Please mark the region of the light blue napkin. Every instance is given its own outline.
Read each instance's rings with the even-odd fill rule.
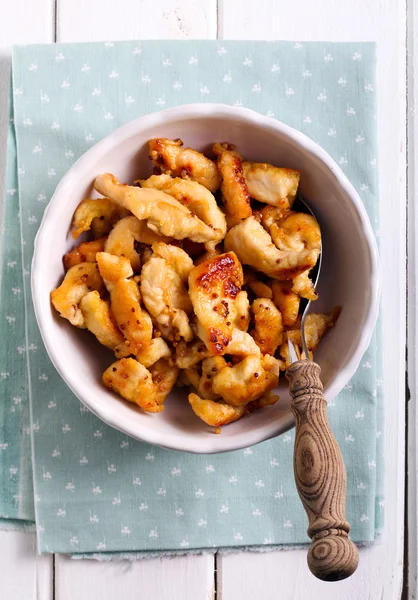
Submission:
[[[367,207],[373,226],[377,229],[377,193],[375,96],[375,45],[273,42],[187,42],[157,41],[16,47],[13,56],[13,91],[14,127],[10,134],[2,285],[0,370],[3,401],[0,406],[1,466],[0,517],[31,518],[31,497],[29,489],[27,433],[32,435],[35,510],[40,552],[139,552],[138,556],[216,548],[269,547],[307,542],[307,522],[294,485],[292,467],[293,431],[252,448],[224,455],[200,456],[171,452],[137,442],[103,424],[76,399],[60,379],[44,350],[31,305],[29,275],[34,238],[45,208],[59,180],[82,153],[121,124],[149,112],[184,103],[211,101],[245,106],[281,120],[309,135],[329,152],[345,171]],[[329,406],[329,417],[343,452],[348,474],[347,511],[354,541],[371,543],[382,526],[382,494],[380,425],[382,402],[380,346],[375,337],[354,379]],[[22,269],[19,244],[18,201],[22,242]],[[25,415],[29,396],[31,412],[30,424]],[[14,159],[16,133],[17,166]]]

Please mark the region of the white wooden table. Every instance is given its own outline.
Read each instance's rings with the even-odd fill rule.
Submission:
[[[0,532],[0,597],[9,600],[111,600],[115,598],[151,600],[254,600],[320,599],[337,597],[342,600],[397,599],[408,582],[408,574],[404,574],[405,383],[407,211],[410,232],[414,232],[415,213],[413,205],[418,158],[414,142],[414,109],[418,88],[414,89],[414,57],[414,31],[418,32],[418,16],[413,14],[412,0],[314,0],[141,0],[1,0],[0,5],[0,172],[4,173],[10,46],[17,43],[177,38],[270,39],[349,41],[378,41],[379,125],[379,155],[381,202],[381,256],[384,267],[383,300],[386,415],[386,526],[383,538],[374,546],[361,550],[359,569],[351,579],[339,584],[324,584],[314,579],[307,569],[304,550],[266,553],[244,553],[227,556],[196,556],[140,561],[131,566],[119,562],[110,564],[91,561],[75,561],[63,556],[36,556],[34,535],[17,532]],[[412,405],[409,438],[409,565],[410,597],[415,597],[416,582],[415,411]],[[415,334],[416,328],[415,293],[415,242],[410,234],[409,287],[409,347],[411,396],[415,400]]]

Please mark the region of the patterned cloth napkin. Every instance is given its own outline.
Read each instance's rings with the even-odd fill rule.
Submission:
[[[13,54],[12,95],[3,237],[0,348],[0,517],[25,521],[36,519],[40,552],[71,552],[75,554],[102,552],[135,553],[139,556],[195,551],[212,548],[274,547],[307,542],[307,521],[296,492],[292,469],[293,431],[257,446],[228,454],[200,456],[164,450],[137,442],[105,425],[80,404],[54,370],[43,347],[33,312],[30,291],[30,272],[34,238],[46,206],[62,176],[86,150],[117,127],[141,115],[170,106],[194,102],[219,102],[252,108],[299,129],[319,143],[338,162],[360,194],[376,230],[378,209],[376,161],[375,81],[375,48],[373,44],[292,43],[288,42],[152,41],[16,47]],[[382,525],[382,442],[380,436],[383,403],[379,344],[375,336],[354,379],[329,406],[329,417],[344,454],[348,475],[347,512],[355,542],[373,542]],[[33,468],[34,494],[32,490],[31,461]]]

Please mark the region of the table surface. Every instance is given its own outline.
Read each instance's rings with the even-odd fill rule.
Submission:
[[[415,384],[417,372],[415,357],[416,336],[415,283],[418,277],[414,238],[409,234],[418,220],[413,203],[418,156],[414,142],[415,124],[414,111],[418,88],[414,80],[414,28],[418,32],[418,19],[411,0],[353,0],[346,2],[331,0],[292,0],[290,12],[288,0],[136,0],[4,0],[0,5],[0,172],[4,173],[10,57],[10,46],[17,43],[94,41],[136,39],[260,39],[352,41],[376,41],[378,45],[378,81],[379,159],[381,206],[381,257],[384,268],[382,303],[384,330],[384,352],[386,412],[386,474],[385,533],[375,545],[360,550],[360,567],[352,578],[338,584],[326,584],[314,579],[306,565],[305,550],[166,558],[139,561],[132,565],[123,562],[103,563],[70,559],[64,556],[37,556],[34,535],[29,533],[0,531],[0,597],[15,600],[109,600],[113,598],[167,600],[249,600],[306,599],[317,600],[337,595],[341,600],[386,599],[400,598],[403,589],[409,587],[409,597],[416,598],[416,509]],[[404,535],[405,450],[408,460],[408,499],[409,535]],[[405,354],[408,340],[410,403],[406,401]],[[408,406],[410,424],[407,449],[405,443],[405,413]],[[404,565],[404,541],[407,546],[408,565]],[[407,269],[409,280],[408,290],[406,284]]]

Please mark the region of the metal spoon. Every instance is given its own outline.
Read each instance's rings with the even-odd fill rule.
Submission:
[[[345,511],[346,497],[346,473],[341,452],[329,425],[326,412],[327,403],[323,395],[323,388],[320,378],[321,369],[316,363],[310,360],[305,335],[305,320],[312,301],[306,301],[301,320],[301,337],[304,356],[303,360],[298,359],[293,343],[289,340],[288,345],[291,364],[286,372],[291,398],[291,407],[295,420],[294,473],[297,489],[309,521],[308,534],[312,541],[307,558],[309,569],[317,578],[327,581],[338,581],[351,576],[357,568],[359,558],[357,548],[348,536],[350,526],[346,519]],[[308,204],[299,197],[292,207],[315,216]],[[322,249],[316,267],[311,271],[310,276],[316,286],[320,275]]]

